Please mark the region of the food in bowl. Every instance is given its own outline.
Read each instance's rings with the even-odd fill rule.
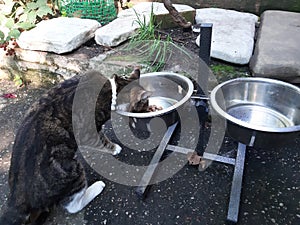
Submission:
[[[147,111],[148,112],[155,112],[163,109],[163,107],[161,106],[153,105],[149,105]]]

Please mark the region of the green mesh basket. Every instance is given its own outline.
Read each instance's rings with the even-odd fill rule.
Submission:
[[[113,20],[117,17],[117,14],[116,9],[114,4],[114,0],[61,0],[60,10],[63,16],[64,15],[65,15],[69,17],[77,17],[81,18],[94,19],[101,23],[101,25],[105,25]]]

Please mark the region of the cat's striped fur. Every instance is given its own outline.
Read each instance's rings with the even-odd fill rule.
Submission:
[[[20,225],[29,220],[34,221],[30,224],[42,224],[44,216],[53,205],[61,203],[71,214],[79,211],[101,192],[105,186],[103,182],[99,181],[88,187],[83,166],[76,158],[76,153],[78,146],[75,139],[72,122],[72,108],[74,96],[80,80],[79,75],[63,82],[57,86],[51,89],[44,95],[33,105],[25,116],[24,120],[17,132],[13,148],[10,168],[9,173],[9,183],[10,191],[6,209],[0,219],[0,225]],[[96,108],[92,109],[85,109],[78,114],[85,113],[85,110],[94,110],[95,116],[95,122],[97,130],[101,134],[96,137],[87,137],[88,141],[93,142],[100,142],[101,147],[114,154],[121,152],[121,147],[110,142],[101,131],[102,125],[110,118],[111,102],[111,83],[103,76],[99,72],[93,71],[83,75],[98,80],[103,86],[96,102]],[[117,92],[133,80],[139,78],[139,70],[138,77],[133,75],[127,79],[115,76],[115,80]],[[87,96],[90,87],[85,87],[83,82],[80,88],[86,89]],[[82,115],[74,115],[80,119]],[[87,129],[82,131],[88,133]]]

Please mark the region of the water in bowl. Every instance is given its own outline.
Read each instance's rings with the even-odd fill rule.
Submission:
[[[272,128],[282,128],[286,127],[295,126],[294,125],[293,121],[289,120],[286,116],[270,108],[259,105],[245,104],[241,104],[243,105],[237,105],[227,110],[228,114],[229,114],[235,118],[248,123],[255,126],[265,127]]]

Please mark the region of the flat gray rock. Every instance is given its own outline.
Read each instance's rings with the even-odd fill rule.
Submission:
[[[95,35],[95,39],[96,43],[100,45],[112,47],[120,45],[122,43],[127,40],[136,33],[137,29],[141,26],[137,23],[137,18],[135,17],[126,17],[124,18],[118,18],[113,21],[110,23],[96,30]],[[145,17],[146,24],[150,23],[149,22],[149,16]]]
[[[109,46],[114,47],[112,46],[117,46],[127,40],[133,35],[134,35],[140,26],[138,22],[145,22],[145,26],[149,24],[152,7],[153,5],[153,14],[156,16],[165,15],[169,14],[168,10],[164,7],[163,3],[153,2],[142,2],[129,9],[121,11],[118,15],[118,18],[113,21],[105,26],[101,27],[96,31],[95,38],[96,43],[100,45]],[[192,7],[185,5],[178,4],[174,4],[174,6],[179,12],[183,12],[194,11]]]
[[[165,8],[163,3],[155,2],[142,2],[129,9],[121,11],[118,15],[119,18],[124,17],[130,17],[138,15],[150,15],[151,13],[152,7],[153,5],[153,14],[156,15],[160,15],[169,14],[169,11]],[[173,4],[173,5],[179,13],[180,12],[194,11],[195,9],[187,5],[181,4]]]
[[[94,37],[95,31],[101,26],[100,23],[95,20],[87,19],[73,18],[61,17],[48,20],[41,21],[36,27],[28,31],[23,31],[17,41],[18,44],[21,48],[31,50],[47,51],[57,53],[59,54],[69,52],[77,48],[87,41]]]
[[[300,83],[300,13],[269,10],[271,11],[266,11],[262,14],[260,28],[258,32],[258,39],[256,44],[255,51],[250,63],[250,67],[254,75],[285,80],[294,83]]]
[[[212,23],[213,25],[212,35],[211,56],[215,58],[223,60],[231,63],[240,64],[248,64],[252,55],[254,44],[255,27],[255,23],[258,21],[258,17],[254,14],[238,12],[233,10],[220,9],[216,8],[206,8],[202,9],[196,9],[196,24],[205,23]],[[199,35],[196,42],[199,47],[199,43],[201,35]]]

